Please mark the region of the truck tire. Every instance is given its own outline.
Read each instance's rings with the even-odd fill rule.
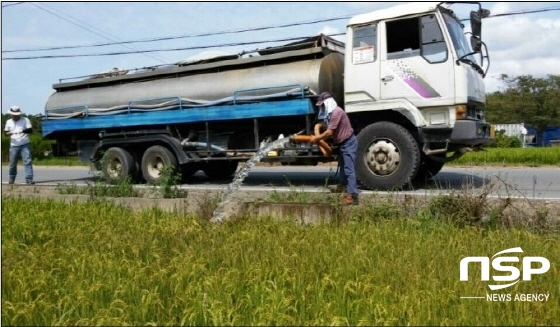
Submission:
[[[226,180],[231,179],[233,174],[236,172],[238,165],[238,161],[226,160],[219,160],[213,161],[208,162],[203,166],[203,170],[207,177],[213,180]]]
[[[419,168],[421,157],[419,147],[415,139],[409,131],[403,127],[392,122],[382,121],[370,125],[363,129],[358,135],[358,148],[356,158],[356,174],[358,179],[362,185],[369,189],[377,189],[388,190],[401,188],[409,184],[415,176]]]
[[[174,173],[177,171],[177,166],[178,166],[176,157],[174,156],[172,152],[163,146],[155,145],[148,148],[144,153],[142,157],[141,167],[143,176],[147,183],[152,184],[159,184],[161,181],[161,173],[165,167],[170,167]]]
[[[104,154],[101,165],[104,178],[111,184],[117,184],[123,182],[128,177],[133,177],[136,173],[136,164],[134,159],[130,152],[122,148],[116,147],[110,147]]]

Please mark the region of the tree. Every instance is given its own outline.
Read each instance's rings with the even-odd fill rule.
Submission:
[[[514,77],[510,77],[506,74],[502,74],[499,79],[505,86],[504,90],[492,93],[487,96],[487,120],[492,123],[518,123],[523,122],[527,125],[535,128],[541,133],[549,126],[560,124],[560,75],[549,75],[545,78],[536,78],[531,75],[525,75]]]

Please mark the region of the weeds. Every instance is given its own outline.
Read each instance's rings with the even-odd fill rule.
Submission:
[[[282,192],[275,190],[269,193],[265,199],[265,201],[273,202],[286,203],[297,203],[320,204],[337,204],[340,200],[339,195],[335,195],[328,193],[312,193],[297,189],[292,185],[289,192]]]
[[[214,194],[207,192],[197,199],[197,209],[195,213],[196,216],[204,220],[210,220],[213,216],[213,214],[219,203],[221,199],[220,194]]]
[[[141,196],[140,192],[136,189],[135,189],[130,177],[128,177],[118,184],[113,185],[101,182],[93,183],[89,183],[85,186],[79,186],[75,184],[58,184],[56,187],[56,191],[60,194],[77,194],[90,195],[91,198],[102,197],[137,197]]]
[[[460,227],[464,227],[470,225],[477,225],[481,223],[483,219],[487,217],[486,215],[488,211],[486,198],[485,194],[478,196],[471,196],[464,193],[438,196],[429,202],[428,209],[430,214],[437,219],[446,219]]]
[[[558,209],[545,203],[528,199],[513,198],[511,193],[517,189],[512,185],[504,185],[508,194],[504,197],[495,198],[490,195],[496,194],[497,182],[486,184],[480,190],[469,185],[464,185],[462,189],[445,195],[432,196],[424,198],[396,193],[383,196],[374,194],[370,196],[360,195],[360,205],[347,207],[340,215],[335,209],[331,220],[346,222],[377,222],[385,220],[418,219],[428,219],[450,223],[459,228],[476,227],[491,230],[501,228],[526,228],[536,232],[556,232],[560,226],[560,216],[556,213]],[[272,191],[262,202],[295,204],[338,205],[340,194],[300,192],[293,187],[289,192]],[[259,201],[254,204],[258,205]]]
[[[475,194],[471,191],[465,190],[447,195],[441,195],[430,199],[426,208],[428,215],[434,219],[443,220],[460,228],[472,226],[488,229],[506,228],[519,228],[531,230],[535,232],[556,232],[560,226],[560,216],[551,216],[551,211],[545,202],[526,199],[514,199],[509,193],[505,197],[495,198],[489,198],[495,185],[489,184],[479,194]],[[506,191],[516,189],[507,184]]]
[[[380,199],[376,197],[364,198],[361,201],[362,205],[352,210],[349,219],[353,221],[362,222],[376,222],[386,220],[396,220],[407,217],[409,213],[405,209],[405,207],[401,206],[398,202],[392,199]]]
[[[145,193],[135,186],[130,177],[128,177],[117,184],[108,184],[100,180],[94,183],[89,183],[85,186],[79,186],[75,184],[58,184],[56,188],[57,193],[62,194],[79,194],[90,195],[91,198],[102,197],[143,197]],[[187,196],[187,191],[180,189],[177,185],[181,179],[180,175],[175,172],[169,167],[165,167],[161,174],[161,181],[152,188],[154,196],[164,198],[183,198]]]
[[[173,167],[169,166],[165,166],[161,172],[160,178],[160,182],[155,186],[158,193],[164,198],[182,198],[187,196],[187,192],[185,190],[181,190],[177,185],[181,183],[181,175]]]

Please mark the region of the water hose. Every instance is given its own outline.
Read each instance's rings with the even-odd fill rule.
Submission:
[[[319,136],[321,133],[322,123],[317,123],[316,125],[315,123],[314,130],[314,134],[315,136]]]
[[[324,140],[321,140],[317,142],[317,143],[320,150],[325,157],[327,157],[331,156],[332,152],[331,148],[328,145]],[[292,135],[290,136],[290,140],[297,143],[311,142],[312,135],[299,135],[295,134],[297,135]],[[323,125],[319,123],[315,125],[314,130],[315,136],[321,135],[320,134],[320,127]]]
[[[315,136],[319,136],[321,133],[321,129],[323,126],[323,124],[321,123],[316,123],[314,127],[314,134]],[[337,177],[340,171],[340,160],[337,160],[337,168],[334,176]],[[322,153],[326,156],[324,152]],[[331,150],[330,147],[329,150]],[[330,156],[330,153],[329,154]]]
[[[332,151],[331,149],[325,141],[321,140],[320,142],[319,140],[319,147],[321,151],[325,157],[329,157],[332,153]],[[321,134],[321,129],[323,126],[323,124],[321,123],[316,123],[314,127],[314,135],[316,136],[320,136]]]

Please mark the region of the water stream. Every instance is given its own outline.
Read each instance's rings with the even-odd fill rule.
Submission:
[[[261,146],[258,152],[246,162],[242,169],[238,170],[235,176],[225,192],[222,196],[221,200],[214,211],[211,222],[221,222],[228,218],[227,205],[231,203],[233,195],[239,188],[244,179],[248,176],[250,170],[272,150],[276,148],[282,147],[285,143],[289,142],[289,138],[285,137],[274,141],[270,143],[261,145]]]

